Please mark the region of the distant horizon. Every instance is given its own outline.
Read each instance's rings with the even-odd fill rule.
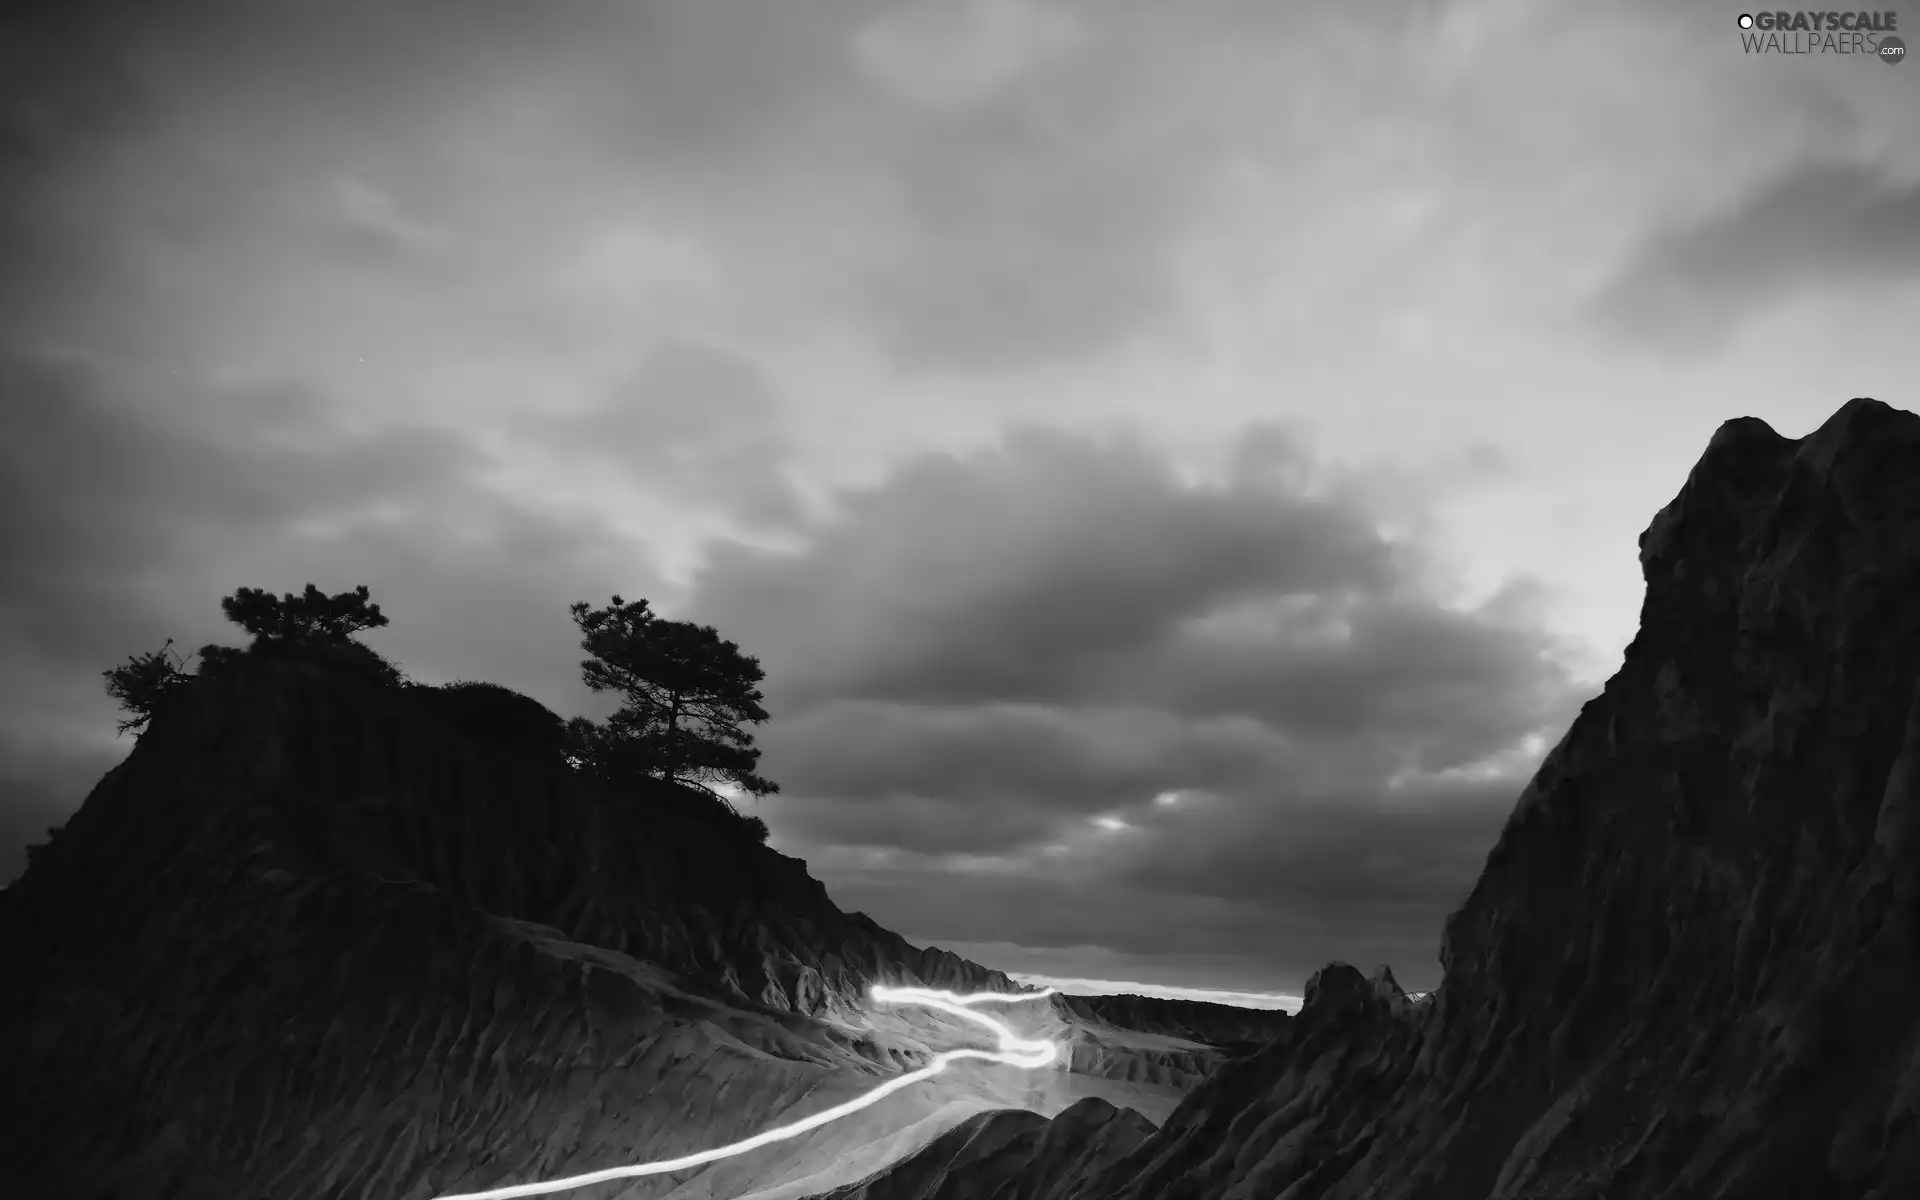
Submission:
[[[1020,983],[1038,987],[1053,987],[1061,993],[1078,996],[1117,996],[1134,995],[1144,997],[1207,1002],[1257,1010],[1277,1010],[1297,1014],[1304,1000],[1300,996],[1272,993],[1222,991],[1203,988],[1169,986],[1110,980],[1067,978],[1008,971],[1008,977]]]

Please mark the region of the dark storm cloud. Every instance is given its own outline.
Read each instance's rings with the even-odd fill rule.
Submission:
[[[842,518],[819,527],[807,553],[793,556],[720,546],[699,583],[698,607],[725,628],[744,631],[771,665],[776,699],[793,706],[825,696],[919,702],[1047,698],[1113,683],[1111,664],[1173,635],[1177,618],[1201,614],[1240,599],[1387,588],[1394,578],[1393,549],[1373,536],[1367,514],[1336,503],[1308,502],[1260,488],[1187,488],[1159,455],[1134,442],[1022,428],[996,449],[969,457],[926,456],[901,467],[882,488],[841,495]],[[1122,680],[1121,702],[1152,681]]]
[[[1305,453],[1278,430],[1258,431],[1224,480],[1192,482],[1156,453],[1127,439],[1024,430],[973,456],[925,456],[870,489],[848,493],[798,552],[725,548],[697,579],[690,607],[764,660],[773,719],[762,736],[766,770],[785,786],[780,828],[805,843],[881,854],[882,866],[833,874],[834,887],[869,898],[884,920],[931,935],[968,936],[909,896],[931,873],[968,921],[1028,946],[1095,944],[1132,953],[1200,945],[1255,954],[1274,938],[1424,952],[1406,971],[1428,966],[1440,920],[1473,879],[1543,739],[1567,724],[1576,694],[1522,588],[1467,608],[1441,602],[1430,550],[1387,538],[1363,491],[1338,478],[1317,480]]]
[[[828,703],[775,719],[761,739],[771,765],[792,794],[812,798],[784,810],[787,825],[821,841],[896,847],[922,852],[994,853],[1016,850],[1057,831],[1066,822],[1139,801],[1172,788],[1271,778],[1300,764],[1284,736],[1248,720],[1190,721],[1163,710],[1105,708],[1057,700],[1016,706],[965,703],[941,705],[846,701]]]
[[[1710,351],[1747,318],[1797,294],[1825,286],[1904,282],[1920,278],[1920,184],[1869,166],[1823,162],[1797,166],[1723,213],[1658,231],[1642,245],[1619,274],[1592,302],[1592,312],[1604,325],[1667,351],[1700,353]]]
[[[1499,611],[1498,602],[1468,613],[1442,607],[1416,591],[1371,595],[1297,597],[1268,607],[1277,611],[1220,631],[1179,630],[1133,661],[1107,669],[1106,679],[1184,714],[1247,715],[1302,738],[1335,739],[1350,736],[1391,743],[1427,770],[1459,765],[1491,752],[1560,697],[1563,676],[1542,670],[1539,632]]]

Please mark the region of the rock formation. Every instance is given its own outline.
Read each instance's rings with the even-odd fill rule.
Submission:
[[[841,912],[800,862],[716,825],[615,797],[567,772],[462,736],[404,697],[308,664],[271,663],[196,685],[194,697],[166,710],[0,901],[0,1191],[16,1196],[188,1200],[424,1197],[684,1154],[733,1141],[849,1098],[949,1047],[979,1044],[979,1030],[936,1013],[876,1010],[864,998],[875,981],[961,990],[1019,990],[1003,975],[941,950],[916,948],[861,914]],[[1072,1044],[1071,1070],[1034,1073],[969,1063],[842,1124],[698,1171],[634,1182],[622,1195],[794,1195],[855,1180],[987,1107],[1054,1114],[1091,1095],[1162,1116],[1222,1055],[1196,1041],[1083,1024],[1043,1003],[1008,1010]]]
[[[1038,1158],[1022,1169],[993,1166],[996,1192],[947,1175],[943,1190],[871,1192],[897,1200],[984,1195],[1051,1200],[1886,1200],[1920,1196],[1920,637],[1920,417],[1860,398],[1804,439],[1788,440],[1751,417],[1723,424],[1681,490],[1640,539],[1647,588],[1640,629],[1618,672],[1580,715],[1525,789],[1476,886],[1442,931],[1443,984],[1421,1005],[1339,963],[1313,978],[1300,1011],[1267,1049],[1227,1064],[1188,1096],[1158,1131],[1113,1165],[1065,1172]]]

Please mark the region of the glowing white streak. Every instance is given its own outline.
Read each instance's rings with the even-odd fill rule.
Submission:
[[[935,1008],[987,1028],[997,1036],[998,1050],[962,1049],[939,1053],[927,1066],[883,1083],[854,1099],[736,1143],[669,1160],[606,1169],[550,1181],[507,1186],[479,1192],[443,1195],[436,1200],[501,1200],[554,1193],[617,1179],[663,1174],[730,1157],[794,1137],[873,1105],[886,1096],[938,1074],[954,1061],[977,1059],[1030,1069],[1046,1066],[1056,1060],[1059,1048],[1051,1041],[1020,1038],[1002,1022],[974,1010],[972,1005],[1040,999],[1055,994],[1055,988],[1025,993],[978,993],[963,995],[947,991],[874,985],[870,996],[880,1003],[913,1003]]]

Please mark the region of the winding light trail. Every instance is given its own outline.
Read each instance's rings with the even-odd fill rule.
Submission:
[[[512,1185],[484,1191],[439,1196],[436,1200],[502,1200],[555,1193],[611,1180],[663,1174],[734,1156],[780,1141],[787,1140],[871,1106],[888,1095],[943,1072],[951,1063],[965,1059],[979,1059],[1029,1069],[1044,1067],[1058,1058],[1058,1047],[1051,1041],[1018,1038],[1004,1023],[973,1008],[981,1004],[1039,999],[1056,994],[1053,988],[1027,993],[976,993],[965,995],[923,988],[895,988],[875,984],[870,993],[875,1002],[925,1005],[980,1025],[996,1034],[998,1049],[961,1049],[938,1053],[927,1066],[892,1079],[851,1100],[785,1125],[776,1127],[741,1141],[674,1159],[612,1168],[543,1182]]]

